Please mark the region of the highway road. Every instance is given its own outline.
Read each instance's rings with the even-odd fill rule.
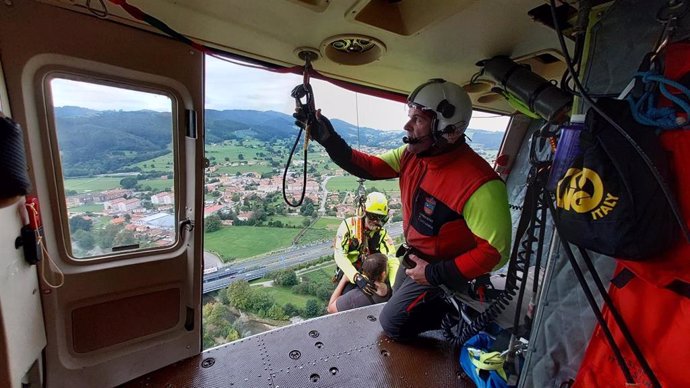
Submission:
[[[332,255],[333,249],[332,244],[332,240],[322,242],[314,243],[302,246],[288,248],[284,250],[264,255],[237,263],[233,263],[222,266],[215,272],[204,275],[203,290],[203,294],[227,287],[232,282],[239,279],[252,280],[263,277],[267,273],[276,270],[290,267],[315,260],[323,256]],[[402,234],[402,222],[387,224],[387,229],[394,239]]]

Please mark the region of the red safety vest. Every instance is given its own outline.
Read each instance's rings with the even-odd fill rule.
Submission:
[[[421,158],[407,151],[403,155],[401,161],[400,181],[401,195],[403,199],[403,213],[406,217],[403,225],[406,241],[430,261],[451,260],[476,246],[474,236],[467,226],[462,216],[464,205],[471,195],[483,184],[499,177],[486,161],[467,145],[463,144],[455,150],[437,156]],[[473,277],[477,274],[467,274]]]

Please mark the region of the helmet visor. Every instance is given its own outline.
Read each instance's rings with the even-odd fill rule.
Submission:
[[[370,220],[374,222],[377,222],[382,224],[385,223],[385,219],[388,217],[386,215],[376,214],[377,213],[366,212],[366,217]]]

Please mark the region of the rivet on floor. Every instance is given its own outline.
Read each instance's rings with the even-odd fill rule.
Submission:
[[[289,356],[291,359],[296,360],[300,358],[301,356],[301,352],[298,350],[292,350],[291,352],[290,350]]]
[[[201,367],[204,368],[208,368],[214,365],[215,363],[215,359],[211,357],[204,359],[201,364]]]

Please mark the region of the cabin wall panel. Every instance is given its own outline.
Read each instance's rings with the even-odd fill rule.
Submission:
[[[41,201],[47,248],[56,264],[65,272],[65,286],[54,290],[46,286],[42,298],[45,328],[31,338],[48,343],[45,353],[46,387],[90,387],[115,386],[150,371],[200,353],[201,346],[201,308],[202,226],[182,235],[179,249],[155,254],[123,254],[122,258],[77,262],[60,253],[61,204],[55,182],[59,175],[50,154],[47,138],[50,110],[44,101],[44,86],[41,71],[49,67],[71,68],[78,72],[100,75],[109,80],[125,81],[133,87],[153,85],[176,92],[176,132],[179,149],[175,178],[179,178],[179,219],[202,220],[202,196],[203,114],[197,115],[196,128],[201,128],[197,139],[185,138],[184,109],[203,112],[203,55],[174,40],[87,15],[54,7],[34,1],[16,1],[9,5],[0,2],[0,57],[7,82],[8,95],[14,117],[26,129],[30,168],[36,192]],[[149,306],[154,299],[160,302],[155,311],[163,316],[142,315],[139,320],[116,317],[116,312],[109,312],[103,317],[94,316],[104,307],[118,308],[124,317],[132,308]],[[175,297],[137,299],[133,305],[112,300],[159,292],[165,284],[177,290]],[[37,322],[41,322],[41,292],[37,292],[32,301],[24,303],[23,309],[37,309]],[[76,316],[79,334],[77,347],[87,353],[76,353],[72,347],[72,320]],[[185,327],[187,309],[194,312],[192,323]],[[21,351],[12,351],[12,362],[21,355]],[[1,287],[0,303],[8,295]],[[109,327],[104,320],[114,316]],[[94,322],[98,328],[84,328]],[[112,334],[116,340],[105,338]]]
[[[37,267],[30,265],[24,260],[23,251],[15,248],[15,239],[19,234],[22,224],[19,209],[24,205],[24,199],[16,203],[0,209],[0,219],[3,225],[3,233],[0,233],[0,288],[0,387],[21,387],[21,379],[31,366],[35,360],[39,359],[46,342],[37,276]]]
[[[170,329],[177,325],[180,319],[180,289],[173,288],[156,292],[122,298],[116,300],[90,305],[73,310],[71,314],[73,347],[74,351],[78,353],[85,353],[121,343],[141,337]]]

